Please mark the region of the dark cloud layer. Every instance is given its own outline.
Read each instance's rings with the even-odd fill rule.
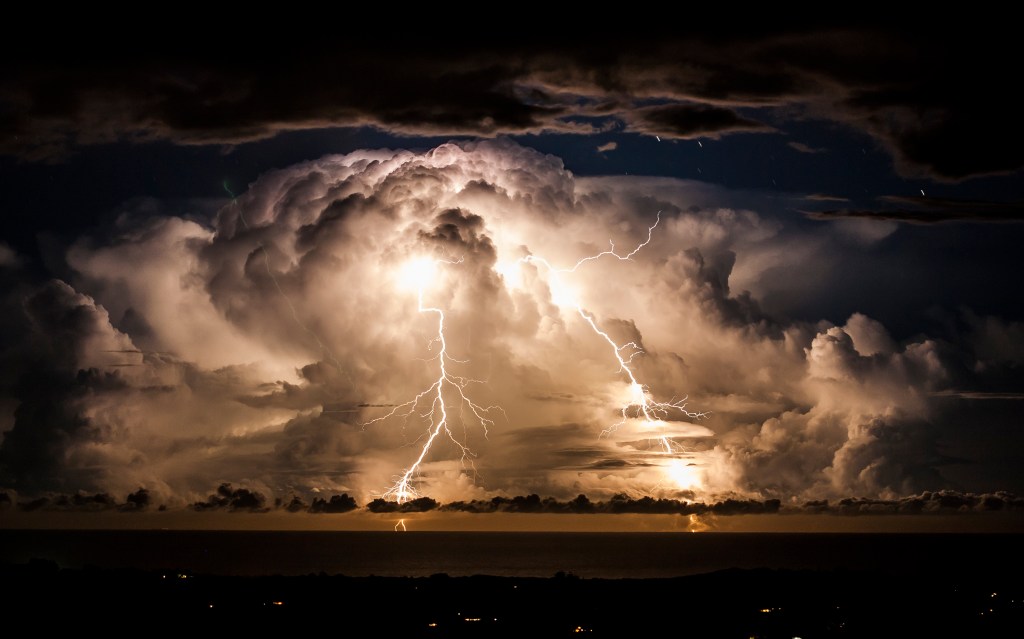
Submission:
[[[672,499],[645,497],[633,499],[621,494],[613,496],[609,501],[592,502],[584,493],[566,502],[549,497],[541,499],[537,494],[510,498],[496,497],[488,501],[454,502],[442,505],[440,510],[476,513],[510,512],[514,513],[581,514],[656,514],[701,515],[706,514],[725,515],[778,513],[780,506],[780,500],[742,500],[730,499],[710,504]]]
[[[371,512],[378,513],[406,513],[427,512],[435,509],[439,506],[438,502],[428,497],[419,497],[403,503],[399,503],[378,498],[372,501],[367,505],[367,509]]]
[[[357,508],[358,506],[355,500],[346,493],[341,495],[333,495],[329,499],[319,498],[315,498],[307,510],[312,513],[339,513],[348,512]]]
[[[244,488],[233,488],[231,484],[225,483],[218,487],[217,492],[209,496],[206,501],[193,503],[193,508],[198,511],[225,509],[232,512],[240,511],[255,512],[266,512],[270,509],[266,507],[267,498],[261,493]]]
[[[716,516],[822,514],[846,516],[877,515],[927,515],[1008,512],[1024,512],[1024,498],[1007,492],[977,493],[944,490],[890,499],[866,498],[847,498],[835,500],[816,500],[784,505],[777,499],[727,499],[715,502],[693,501],[646,496],[635,499],[619,493],[604,501],[591,501],[584,493],[566,501],[535,494],[443,503],[424,497],[401,503],[376,498],[364,507],[367,512],[378,514],[405,514],[435,511],[486,515],[496,513],[570,515],[574,514]],[[347,494],[315,499],[310,506],[297,497],[287,504],[280,501],[269,507],[261,494],[224,484],[207,501],[193,504],[192,509],[197,511],[222,510],[229,512],[267,513],[274,510],[292,513],[335,514],[349,513],[361,509]],[[16,502],[17,508],[23,512],[140,512],[149,506],[148,491],[141,489],[120,502],[108,493],[55,494]],[[15,501],[7,492],[0,492],[0,510],[11,508]]]
[[[145,488],[140,489],[128,495],[122,503],[109,493],[99,493],[91,494],[80,492],[72,494],[50,494],[26,500],[17,501],[18,509],[25,512],[41,511],[82,512],[102,512],[106,511],[129,512],[140,512],[148,509],[150,505],[150,494]],[[9,507],[14,501],[8,493],[4,492],[0,494],[0,508]]]
[[[275,32],[279,46],[254,45],[260,31],[230,30],[193,38],[189,51],[171,43],[136,42],[130,56],[94,41],[76,49],[75,64],[13,49],[0,74],[0,151],[31,160],[55,160],[80,146],[120,141],[234,145],[302,128],[369,126],[400,134],[485,136],[546,132],[581,134],[616,129],[683,138],[712,137],[743,131],[772,131],[780,123],[808,118],[836,122],[870,135],[892,155],[899,173],[948,180],[1016,170],[1024,164],[1024,141],[1005,65],[1015,58],[1014,40],[986,25],[984,39],[963,23],[923,29],[868,28],[791,23],[754,29],[718,29],[700,21],[671,34],[647,24],[640,35],[617,34],[597,43],[562,34],[546,41],[494,37],[427,38],[305,37],[289,45]]]

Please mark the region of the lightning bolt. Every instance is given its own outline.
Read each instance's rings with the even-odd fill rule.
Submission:
[[[468,385],[484,382],[453,374],[447,367],[451,364],[465,364],[468,360],[458,360],[448,354],[445,332],[445,315],[443,309],[424,305],[424,288],[432,281],[422,272],[432,270],[441,264],[458,264],[462,261],[417,260],[410,267],[418,273],[413,275],[417,290],[417,312],[437,315],[437,334],[428,343],[428,349],[432,349],[435,344],[439,346],[438,354],[430,361],[438,362],[438,376],[430,386],[405,403],[397,405],[387,414],[364,423],[363,427],[399,416],[407,420],[415,413],[427,422],[426,438],[415,461],[402,473],[393,486],[384,493],[383,498],[394,498],[399,504],[420,496],[413,486],[415,477],[436,439],[443,434],[449,438],[461,452],[461,461],[464,467],[468,464],[475,470],[472,459],[474,455],[468,447],[458,440],[450,428],[449,408],[459,407],[463,416],[467,410],[482,427],[485,437],[495,421],[489,417],[492,411],[505,412],[500,406],[484,407],[472,401],[466,393]],[[454,401],[450,406],[446,398],[446,389]]]
[[[664,402],[655,401],[647,386],[639,382],[630,366],[632,359],[644,352],[633,341],[620,346],[604,331],[598,327],[594,318],[578,305],[576,310],[598,336],[604,339],[612,349],[614,356],[619,364],[619,372],[624,373],[630,381],[630,400],[621,407],[621,420],[603,431],[601,435],[609,435],[630,418],[641,418],[647,423],[653,426],[661,426],[665,424],[665,419],[675,412],[690,418],[697,419],[706,417],[708,413],[688,411],[686,407],[687,397],[681,399]],[[670,437],[662,435],[659,440],[668,454],[674,452],[675,443]],[[628,359],[623,357],[623,352],[631,348]]]
[[[674,414],[693,419],[707,418],[708,412],[695,412],[687,409],[687,396],[679,400],[672,399],[664,402],[656,401],[647,386],[639,382],[631,365],[635,357],[642,355],[644,351],[634,342],[619,344],[600,328],[594,316],[574,301],[575,310],[597,336],[607,343],[619,367],[618,372],[624,374],[629,381],[629,399],[620,409],[622,419],[602,431],[602,436],[608,436],[629,419],[640,419],[652,427],[664,426],[667,418]],[[571,268],[556,268],[543,258],[531,254],[522,258],[517,262],[539,264],[552,273],[574,273],[584,265],[605,257],[610,257],[623,261],[629,261],[651,242],[654,231],[660,222],[660,210],[653,224],[648,227],[648,237],[627,254],[617,253],[613,240],[609,240],[610,249],[580,259]],[[666,453],[673,453],[683,448],[668,436],[664,435],[658,438]]]

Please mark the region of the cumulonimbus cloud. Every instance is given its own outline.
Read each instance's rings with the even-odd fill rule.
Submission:
[[[467,455],[452,440],[439,439],[416,475],[420,492],[442,502],[524,494],[689,498],[826,499],[853,495],[888,499],[945,487],[937,401],[962,378],[958,363],[970,355],[927,336],[899,343],[877,322],[858,313],[841,326],[778,321],[761,311],[755,292],[733,290],[796,255],[773,248],[790,243],[783,225],[750,211],[694,206],[708,195],[687,181],[573,177],[556,158],[502,141],[444,145],[426,152],[370,151],[327,157],[266,174],[222,208],[210,224],[163,216],[122,216],[111,232],[78,240],[66,254],[74,277],[18,292],[3,354],[8,415],[0,457],[3,482],[25,496],[39,490],[129,492],[143,487],[156,503],[218,507],[239,496],[295,499],[299,509],[319,495],[345,492],[364,504],[379,496],[418,453],[426,430],[418,415],[368,423],[429,387],[437,372],[436,316],[417,311],[417,294],[400,278],[409,259],[437,259],[437,274],[424,291],[425,302],[445,311],[447,347],[476,402],[505,409],[486,430],[455,405],[451,424]],[[675,418],[655,428],[635,419],[613,428],[629,388],[612,352],[574,308],[578,303],[612,338],[644,350],[631,365],[658,398],[687,397],[691,407],[712,413],[708,419]],[[556,279],[530,255],[567,270],[583,257],[641,243],[656,220],[650,241],[628,261],[606,255]],[[683,450],[668,456],[655,444],[664,433]]]

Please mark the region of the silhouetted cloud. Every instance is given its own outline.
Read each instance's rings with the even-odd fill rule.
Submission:
[[[205,502],[197,502],[192,505],[193,510],[201,511],[225,509],[230,512],[266,512],[270,509],[265,506],[266,498],[263,494],[244,488],[233,488],[231,484],[225,483],[218,487],[217,492],[209,496]]]
[[[885,514],[920,515],[978,512],[1024,511],[1024,498],[1004,491],[992,493],[968,493],[945,490],[892,499],[862,498],[845,498],[833,501],[825,500],[810,500],[798,505],[783,505],[779,499],[730,499],[714,502],[689,501],[646,496],[634,499],[620,493],[605,501],[592,502],[582,494],[567,502],[548,497],[543,499],[534,494],[509,498],[497,497],[490,500],[457,501],[441,505],[439,510],[483,514],[495,513],[596,514],[699,515],[727,516],[792,514],[873,515]]]
[[[329,500],[322,498],[315,498],[307,510],[312,513],[342,513],[354,510],[359,507],[354,498],[350,497],[346,492],[340,495],[332,495]]]
[[[123,511],[140,511],[145,510],[150,506],[151,500],[150,494],[148,490],[144,488],[139,488],[138,490],[128,495],[124,504],[118,508]]]
[[[980,494],[946,490],[933,492],[929,491],[916,495],[892,499],[846,498],[831,502],[824,500],[807,502],[799,509],[807,512],[846,515],[910,514],[940,514],[978,512],[1013,511],[1024,511],[1024,499],[1008,492],[982,493]]]
[[[428,497],[421,497],[400,503],[379,498],[373,500],[365,506],[370,512],[379,513],[403,513],[426,512],[438,508],[438,502]]]
[[[99,512],[117,510],[125,510],[124,504],[119,503],[112,495],[105,493],[88,494],[82,492],[73,494],[51,494],[34,499],[17,503],[19,510],[30,512],[40,510],[57,511]]]
[[[637,499],[630,498],[622,494],[614,495],[610,500],[592,502],[584,493],[569,501],[561,501],[551,497],[541,498],[535,494],[518,496],[512,498],[496,497],[488,501],[476,500],[468,502],[458,501],[444,504],[439,508],[443,511],[469,512],[478,514],[499,512],[514,513],[582,514],[672,514],[681,515],[702,514],[729,515],[752,514],[773,514],[779,512],[781,503],[778,499],[760,500],[746,500],[730,499],[712,503],[694,502],[645,496]]]
[[[428,497],[420,497],[400,504],[391,500],[376,499],[365,505],[368,512],[379,514],[402,514],[434,511],[480,514],[509,513],[527,514],[678,515],[717,516],[813,514],[843,516],[879,515],[927,515],[1008,512],[1024,512],[1024,498],[1006,491],[982,493],[940,490],[890,499],[858,497],[814,500],[785,505],[778,499],[753,499],[731,498],[718,501],[682,500],[647,496],[635,498],[619,493],[606,500],[591,501],[584,493],[566,501],[534,494],[442,503]],[[28,513],[40,511],[97,513],[104,512],[130,513],[148,509],[148,491],[141,489],[131,494],[122,504],[106,493],[53,494],[16,503],[17,510]],[[200,511],[223,510],[231,512],[268,512],[264,496],[246,489],[235,489],[225,483],[204,502],[193,503],[190,508]],[[347,513],[359,509],[354,499],[343,493],[327,499],[317,498],[307,505],[299,496],[277,506],[291,513]],[[9,493],[0,492],[0,510],[12,508],[15,504]]]

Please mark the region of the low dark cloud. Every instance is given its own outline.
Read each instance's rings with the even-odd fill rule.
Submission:
[[[150,492],[144,488],[140,488],[136,491],[129,494],[126,498],[125,503],[118,508],[123,511],[140,511],[148,509],[151,503],[151,499]]]
[[[951,490],[940,490],[889,499],[858,497],[814,500],[785,505],[778,499],[729,498],[710,502],[647,496],[635,497],[617,494],[606,500],[593,501],[584,494],[565,500],[534,494],[442,503],[428,497],[421,497],[402,503],[380,499],[373,500],[364,507],[366,511],[377,514],[402,514],[435,511],[480,514],[508,513],[525,514],[563,514],[719,516],[821,514],[844,516],[880,515],[926,515],[1010,512],[1024,512],[1024,498],[1009,492],[976,493]],[[121,502],[107,493],[52,494],[18,502],[6,491],[0,493],[0,510],[16,507],[23,512],[77,512],[90,513],[113,512],[127,513],[145,510],[150,506],[149,491],[140,488]],[[224,484],[204,502],[192,504],[191,509],[199,511],[224,510],[231,512],[269,512],[265,497],[260,493]],[[276,509],[292,513],[346,513],[361,509],[351,496],[343,494],[314,499],[311,505],[298,496],[286,503],[277,503]]]
[[[535,494],[510,498],[496,497],[489,500],[458,501],[445,504],[439,508],[443,511],[450,511],[476,513],[493,513],[497,512],[514,513],[579,514],[660,514],[695,515],[712,514],[716,515],[767,514],[780,512],[780,501],[776,499],[760,500],[729,499],[713,503],[693,502],[674,499],[656,498],[648,496],[635,499],[622,494],[615,495],[607,501],[591,501],[586,495],[581,494],[570,500],[563,501],[550,497],[541,498]]]
[[[57,160],[78,147],[119,141],[235,145],[293,130],[369,126],[401,135],[494,135],[550,132],[583,134],[616,129],[679,138],[714,137],[740,131],[772,131],[778,124],[808,118],[834,122],[868,134],[893,157],[899,173],[948,180],[1018,170],[1024,163],[1024,141],[1004,61],[1015,59],[1014,38],[991,32],[984,40],[960,37],[969,28],[957,23],[952,31],[791,24],[732,32],[701,29],[608,38],[595,50],[594,43],[560,36],[550,42],[461,38],[456,42],[395,38],[388,41],[306,37],[301,45],[256,49],[238,33],[195,38],[191,56],[159,54],[157,43],[137,43],[130,58],[106,55],[93,42],[79,47],[75,65],[11,54],[0,75],[0,151],[29,160]],[[790,145],[800,152],[817,151],[798,142]]]
[[[192,504],[192,508],[197,511],[224,510],[231,512],[266,512],[270,510],[266,505],[267,499],[262,493],[244,488],[233,488],[231,484],[225,483],[218,487],[216,493],[209,496],[206,501]]]
[[[806,502],[798,511],[844,515],[913,514],[942,514],[976,512],[1024,511],[1024,499],[1008,492],[985,493],[979,494],[946,490],[933,492],[927,491],[917,495],[894,499],[848,498],[831,502],[824,500]]]
[[[847,498],[836,500],[811,500],[798,505],[783,505],[779,499],[727,499],[711,503],[651,497],[632,498],[619,494],[606,501],[590,501],[584,494],[566,502],[550,497],[542,498],[535,494],[512,497],[496,497],[489,500],[455,501],[441,505],[439,510],[479,514],[498,513],[594,514],[701,515],[733,516],[742,515],[797,514],[869,515],[892,514],[912,515],[945,514],[979,512],[1024,511],[1024,498],[1007,492],[974,493],[946,490],[923,492],[917,495],[891,499],[863,498]]]
[[[342,513],[351,511],[357,509],[358,505],[354,498],[350,497],[347,493],[342,493],[344,494],[331,496],[329,500],[322,498],[315,498],[307,510],[312,513]]]
[[[24,501],[19,501],[17,505],[19,509],[25,512],[42,511],[63,511],[90,512],[123,511],[132,510],[126,507],[126,503],[121,503],[114,497],[107,493],[99,493],[91,494],[80,492],[73,494],[51,494]]]
[[[425,512],[437,509],[439,506],[438,502],[431,498],[427,497],[421,497],[400,503],[379,498],[372,500],[366,507],[370,512],[377,513],[406,513]]]

